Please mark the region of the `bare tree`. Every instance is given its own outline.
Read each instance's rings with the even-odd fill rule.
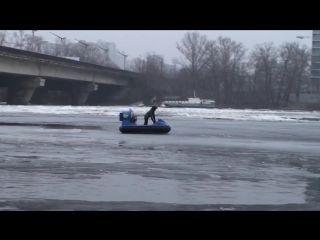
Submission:
[[[285,104],[288,104],[290,95],[293,91],[293,88],[295,88],[296,100],[299,101],[300,90],[301,88],[301,83],[304,76],[308,75],[309,67],[310,65],[309,60],[310,62],[311,53],[310,51],[305,45],[301,47],[300,48],[299,43],[294,43],[293,46],[294,47],[293,52],[292,63],[288,71],[288,76],[286,80],[286,89],[283,97]]]
[[[42,53],[42,45],[44,44],[44,40],[43,37],[39,36],[35,36],[30,34],[26,34],[24,30],[20,30],[18,31],[13,33],[13,37],[8,43],[9,46],[12,46],[19,49],[24,50]]]
[[[73,45],[73,47],[70,47],[69,56],[76,56],[80,58],[80,61],[96,64],[105,66],[107,64],[106,62],[106,58],[104,53],[101,53],[100,49],[95,46],[96,45],[90,44],[84,45],[80,43]]]
[[[146,53],[146,61],[144,65],[144,61],[139,63],[145,68],[145,74],[147,79],[146,86],[151,89],[151,88],[156,89],[161,86],[161,80],[159,59],[157,55],[149,53]]]
[[[148,53],[146,55],[147,62],[146,60],[146,72],[151,75],[154,76],[161,76],[161,68],[163,68],[163,62],[160,62],[164,60],[163,59],[157,55]]]
[[[209,41],[208,46],[208,51],[206,60],[207,66],[209,66],[210,75],[212,80],[210,86],[211,89],[214,93],[215,98],[218,104],[231,104],[235,101],[239,101],[242,96],[242,89],[244,85],[246,71],[245,56],[246,50],[241,43],[237,43],[229,38],[224,38],[220,37],[215,41]]]
[[[164,61],[163,57],[160,57],[159,60],[159,68],[160,76],[163,77],[164,75]]]
[[[54,56],[69,57],[77,57],[77,52],[76,48],[70,40],[66,40],[62,41],[59,39],[55,39],[55,41],[52,45],[51,43],[51,48]]]
[[[209,88],[213,95],[213,97],[217,103],[218,104],[222,103],[221,102],[220,94],[221,78],[220,73],[219,52],[218,47],[215,40],[214,42],[213,40],[208,42],[208,51],[206,59],[206,63],[208,67],[207,73],[207,77],[206,86]]]
[[[245,72],[244,66],[242,63],[243,59],[244,61],[245,54],[247,50],[244,47],[242,43],[237,43],[228,39],[229,38],[225,39],[226,44],[230,44],[231,58],[231,62],[230,66],[231,70],[230,83],[229,88],[227,94],[227,103],[232,104],[233,100],[233,94],[236,89],[238,96],[239,94],[243,85],[244,78]]]
[[[232,46],[233,44],[230,38],[225,38],[219,37],[217,41],[218,47],[218,57],[221,67],[221,79],[223,91],[224,100],[224,104],[227,104],[229,93],[232,89],[232,88],[230,80],[230,69],[232,57]]]
[[[249,74],[246,62],[242,62],[237,66],[235,71],[236,81],[235,81],[233,86],[235,90],[234,93],[233,98],[233,102],[230,102],[230,103],[238,105],[240,105],[243,103],[244,99],[244,98],[246,83],[248,83],[249,78]],[[231,97],[230,100],[231,101]]]
[[[276,100],[275,105],[278,106],[281,98],[283,94],[282,93],[285,86],[285,81],[288,76],[288,72],[291,70],[292,72],[292,62],[294,58],[295,53],[296,43],[291,43],[287,42],[283,44],[282,44],[279,49],[279,60],[280,58],[279,65],[279,73],[280,77],[278,87],[278,91]]]
[[[271,104],[274,105],[274,82],[276,78],[277,62],[278,55],[278,51],[277,49],[272,42],[269,43],[259,44],[254,47],[254,50],[252,50],[250,58],[254,62],[254,66],[259,69],[261,73],[261,77],[263,77],[265,82],[266,100],[266,107],[269,107],[270,101],[271,99]]]
[[[146,70],[146,64],[145,60],[143,60],[140,58],[136,59],[135,58],[134,63],[133,70],[136,72],[140,73],[144,73]]]
[[[187,32],[179,43],[176,44],[177,49],[180,51],[187,61],[189,63],[185,63],[182,59],[179,60],[174,58],[174,62],[182,66],[187,69],[190,75],[191,79],[191,83],[194,91],[197,85],[197,77],[201,70],[205,66],[206,60],[206,55],[208,51],[208,41],[206,35],[201,35],[197,32]]]
[[[100,52],[98,48],[93,45],[89,45],[85,50],[85,57],[84,61],[87,62],[96,64],[101,65],[105,65],[105,58],[101,52]]]
[[[2,31],[1,33],[0,31],[0,46],[5,46],[7,43],[7,32],[6,31]]]
[[[13,35],[13,34],[9,35],[8,35],[6,39],[7,39],[6,42],[5,46],[14,48],[15,46],[15,39]]]
[[[51,45],[52,54],[55,56],[63,56],[62,47],[61,40],[59,39],[55,39],[55,42],[52,44]]]
[[[26,42],[26,38],[25,34],[26,35],[24,30],[19,30],[18,32],[14,32],[13,34],[14,40],[14,47],[17,48],[21,49],[21,50],[25,48]]]
[[[66,40],[66,39],[62,42],[61,47],[61,54],[62,56],[71,57],[75,57],[73,56],[72,55],[72,42],[70,40]]]
[[[37,36],[26,34],[24,38],[25,40],[25,45],[24,50],[36,52],[42,53],[42,45],[44,44],[44,40],[43,37],[39,36]]]

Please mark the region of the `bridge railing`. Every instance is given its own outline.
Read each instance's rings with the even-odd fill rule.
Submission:
[[[77,68],[85,69],[93,71],[105,71],[109,73],[125,75],[132,77],[139,77],[143,76],[139,73],[134,72],[120,69],[113,68],[90,63],[77,61],[61,57],[58,57],[50,55],[39,53],[24,50],[12,48],[8,47],[0,46],[0,56],[6,56],[14,58],[18,58],[35,61],[41,62],[45,62],[51,64],[55,64],[60,65]]]

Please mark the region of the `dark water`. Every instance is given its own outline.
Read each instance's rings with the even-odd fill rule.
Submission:
[[[167,135],[129,135],[121,134],[118,129],[120,124],[117,117],[81,116],[30,114],[2,114],[0,121],[0,210],[226,210],[320,210],[320,132],[319,123],[254,122],[194,119],[183,119],[165,118],[173,130]]]

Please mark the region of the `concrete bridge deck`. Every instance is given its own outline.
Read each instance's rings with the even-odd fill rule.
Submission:
[[[11,48],[0,46],[0,73],[17,74],[27,76],[36,76],[44,78],[49,77],[79,81],[92,82],[102,84],[108,84],[121,85],[125,86],[130,85],[130,81],[136,80],[142,77],[141,74],[129,71],[87,63],[59,57]]]
[[[77,90],[82,97],[74,102],[78,104],[84,104],[90,92],[98,90],[98,85],[113,85],[127,87],[131,87],[142,78],[141,74],[133,72],[94,64],[43,54],[17,49],[0,46],[0,82],[8,88],[8,104],[28,104],[35,90],[39,87],[45,86],[46,79],[51,79],[51,81],[60,80],[72,81],[75,87],[74,93]]]

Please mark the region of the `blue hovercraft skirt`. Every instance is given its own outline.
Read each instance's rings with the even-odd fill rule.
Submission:
[[[123,126],[119,127],[120,132],[122,133],[141,134],[165,134],[170,132],[171,128],[170,126],[163,126],[141,125],[142,126],[139,125],[135,126]]]
[[[155,123],[151,125],[138,125],[130,123],[123,124],[123,125],[119,127],[120,132],[123,133],[143,134],[165,134],[171,131],[171,127],[170,126],[166,124],[166,122],[161,119],[157,119],[159,120]]]

